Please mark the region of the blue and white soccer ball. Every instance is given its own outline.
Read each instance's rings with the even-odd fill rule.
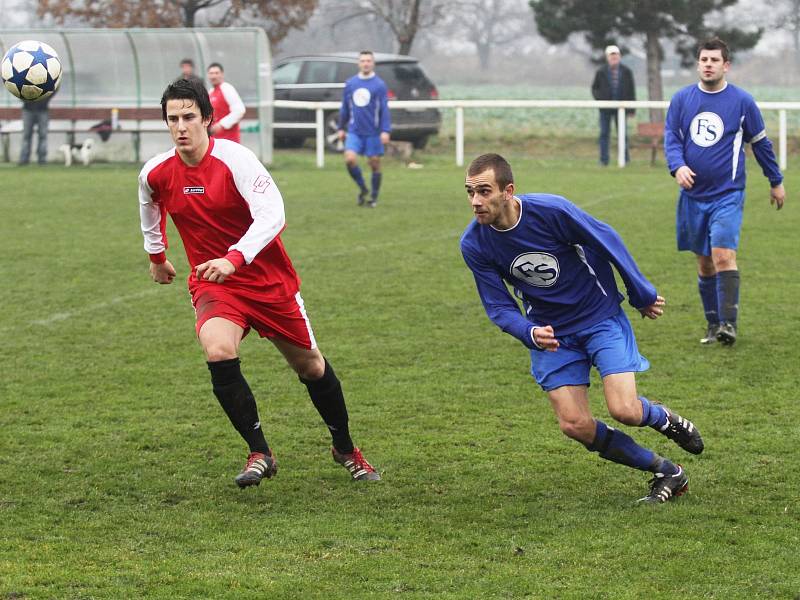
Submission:
[[[53,48],[42,42],[29,40],[17,43],[6,52],[0,64],[0,73],[4,85],[8,91],[18,98],[30,101],[42,100],[52,95],[59,88],[62,75],[62,67],[58,56]]]

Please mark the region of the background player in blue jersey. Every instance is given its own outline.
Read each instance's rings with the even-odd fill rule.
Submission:
[[[531,372],[547,394],[563,432],[607,460],[653,473],[650,491],[641,501],[664,502],[686,490],[688,479],[682,467],[637,444],[630,436],[592,417],[588,401],[589,371],[594,364],[602,378],[606,402],[611,417],[626,425],[653,428],[679,444],[684,450],[698,455],[704,448],[701,436],[692,423],[659,404],[637,394],[635,373],[649,368],[648,360],[639,354],[631,326],[619,303],[624,299],[617,289],[611,264],[616,268],[625,284],[630,302],[642,315],[654,319],[663,314],[664,300],[640,271],[617,233],[608,225],[597,220],[561,196],[545,194],[516,195],[510,165],[498,154],[486,154],[474,159],[467,172],[466,189],[475,218],[460,238],[463,257],[472,271],[482,303],[490,319],[504,331],[519,339],[531,352]],[[505,285],[509,283],[523,303],[524,315]]]
[[[698,52],[699,83],[679,90],[671,101],[666,118],[664,145],[669,170],[681,188],[677,211],[677,241],[679,250],[690,250],[696,254],[698,269],[698,287],[707,322],[707,331],[700,343],[708,344],[718,341],[730,345],[736,341],[740,279],[736,259],[744,203],[745,173],[744,143],[750,143],[754,155],[771,187],[770,202],[780,209],[785,199],[783,180],[759,110],[751,95],[726,81],[725,76],[730,67],[728,46],[716,37],[700,45]]]
[[[357,163],[357,155],[366,155],[372,171],[370,200],[368,206],[374,208],[377,204],[382,175],[380,169],[380,158],[384,153],[384,145],[389,142],[391,129],[390,115],[387,102],[388,91],[385,82],[374,72],[375,60],[372,51],[362,51],[359,55],[359,73],[346,81],[340,112],[339,129],[338,134],[340,139],[345,140],[345,162],[350,175],[359,187],[358,205],[363,207],[370,191],[366,186],[362,172]]]

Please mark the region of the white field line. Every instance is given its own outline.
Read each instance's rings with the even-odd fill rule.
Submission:
[[[158,293],[161,286],[150,284],[154,286],[132,294],[116,297],[69,311],[56,312],[42,318],[29,321],[15,326],[0,328],[0,332],[4,333],[28,327],[41,326],[45,327],[80,316],[97,312],[119,305],[124,305],[136,300]],[[351,255],[355,253],[408,245],[424,241],[442,241],[448,239],[457,239],[462,232],[458,231],[435,237],[416,238],[402,241],[394,241],[368,246],[360,245],[351,247],[345,251],[330,253],[322,253],[305,257],[304,261],[322,260],[327,258]]]

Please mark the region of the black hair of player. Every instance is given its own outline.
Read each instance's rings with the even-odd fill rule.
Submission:
[[[470,164],[467,171],[468,176],[475,176],[490,169],[494,171],[495,180],[500,190],[504,190],[508,185],[514,182],[513,175],[510,164],[499,154],[489,153],[477,157]]]
[[[207,70],[209,70],[213,68],[219,68],[220,71],[224,73],[224,69],[222,65],[221,64],[217,62],[212,62],[214,63],[209,64],[207,68]]]
[[[200,111],[203,120],[210,120],[213,116],[213,108],[208,93],[200,79],[185,79],[179,78],[168,85],[163,94],[161,99],[162,117],[165,122],[167,121],[166,105],[169,100],[180,99],[189,100],[193,101]]]
[[[192,66],[190,67],[194,68],[194,61],[190,58],[185,58],[180,61],[180,66],[187,65]]]
[[[369,55],[374,57],[374,55],[373,51],[369,50],[363,50],[359,52],[359,56],[365,55]]]
[[[702,42],[698,47],[697,56],[698,60],[703,50],[720,50],[722,58],[724,62],[729,62],[729,57],[730,53],[727,44],[719,38],[715,37]]]

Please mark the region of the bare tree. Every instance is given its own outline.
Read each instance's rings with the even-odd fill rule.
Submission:
[[[221,9],[221,16],[217,19],[208,21],[210,25],[230,25],[246,23],[256,23],[265,28],[269,35],[270,43],[275,44],[285,37],[290,29],[303,27],[316,9],[318,0],[140,0],[134,3],[127,0],[95,0],[88,2],[80,0],[37,0],[37,13],[38,17],[51,17],[58,25],[75,18],[93,27],[195,27],[199,13],[213,9]]]
[[[445,7],[452,3],[448,0],[357,0],[349,2],[341,2],[331,6],[331,10],[338,11],[342,16],[333,23],[334,27],[348,20],[369,16],[373,16],[385,22],[389,27],[397,42],[397,53],[402,54],[410,54],[415,39],[420,31],[430,28],[443,18],[445,11]]]
[[[460,0],[450,6],[447,26],[451,34],[462,38],[475,46],[481,70],[488,71],[491,66],[492,54],[496,47],[513,43],[517,38],[535,30],[534,22],[525,0]]]

